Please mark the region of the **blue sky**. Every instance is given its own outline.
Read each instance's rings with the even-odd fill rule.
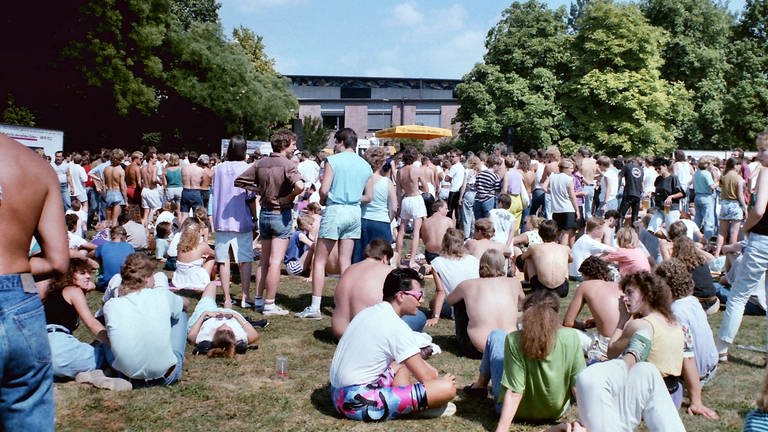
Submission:
[[[486,32],[500,20],[502,11],[511,4],[511,0],[417,0],[218,0],[222,3],[220,17],[227,36],[236,26],[244,26],[263,36],[268,56],[275,59],[277,72],[288,75],[314,75],[459,79],[483,58]],[[550,7],[570,6],[570,0],[546,0]],[[731,10],[741,10],[744,0],[730,0]]]

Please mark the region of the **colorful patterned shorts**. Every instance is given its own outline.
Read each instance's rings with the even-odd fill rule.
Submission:
[[[422,382],[402,387],[392,387],[394,375],[390,367],[375,381],[368,384],[347,386],[340,388],[331,388],[331,395],[334,406],[339,413],[350,419],[368,422],[382,421],[397,418],[415,412],[425,410],[427,406],[426,390]]]

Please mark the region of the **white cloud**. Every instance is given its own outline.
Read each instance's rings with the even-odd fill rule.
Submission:
[[[413,3],[402,3],[395,6],[392,10],[392,14],[386,21],[390,24],[401,26],[407,26],[418,25],[422,23],[424,17],[422,13],[416,9]]]
[[[428,17],[428,20],[433,22],[433,27],[440,29],[443,31],[455,30],[463,28],[468,17],[467,11],[461,5],[455,4],[446,9],[440,9],[435,11],[432,17]]]

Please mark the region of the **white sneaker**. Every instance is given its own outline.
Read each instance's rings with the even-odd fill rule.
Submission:
[[[99,388],[117,391],[128,391],[132,390],[132,385],[129,381],[119,378],[106,377],[101,369],[97,369],[90,371],[78,373],[75,378],[75,381],[79,383],[87,383]]]
[[[452,402],[448,402],[445,406],[429,409],[418,413],[417,415],[422,418],[433,418],[448,417],[452,416],[456,413],[457,409],[456,405]]]
[[[249,302],[244,298],[241,300],[240,307],[243,309],[252,309],[254,308],[254,304]]]
[[[295,317],[308,320],[318,320],[322,319],[322,315],[319,309],[315,310],[308,306],[301,312],[295,313]]]
[[[268,309],[264,308],[262,312],[263,316],[280,316],[289,314],[290,310],[284,309],[275,303],[272,308]]]

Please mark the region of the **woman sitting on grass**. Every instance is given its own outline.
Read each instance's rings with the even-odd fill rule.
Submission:
[[[606,261],[617,264],[620,273],[623,276],[642,271],[651,271],[651,265],[649,259],[649,254],[643,249],[639,247],[639,238],[637,233],[634,228],[628,227],[624,227],[619,230],[616,235],[616,240],[619,248],[613,252],[606,253],[601,257]]]
[[[714,257],[704,251],[697,248],[694,242],[687,237],[682,236],[677,238],[673,241],[672,256],[682,262],[686,267],[688,273],[692,276],[694,284],[692,292],[693,296],[700,301],[701,307],[705,310],[707,314],[712,314],[718,312],[720,303],[716,295],[717,293],[708,263],[712,261]]]
[[[182,225],[178,246],[177,267],[172,277],[173,286],[177,289],[182,289],[203,290],[211,281],[211,275],[214,265],[214,260],[208,258],[214,257],[214,252],[205,241],[202,233],[203,227],[192,218],[188,218]]]
[[[218,308],[215,301],[216,291],[216,286],[212,282],[205,287],[200,300],[197,304],[189,322],[189,326],[187,340],[195,346],[194,353],[207,355],[212,358],[219,357],[232,358],[236,353],[245,353],[248,346],[259,341],[259,334],[255,329],[240,313],[228,308]]]

